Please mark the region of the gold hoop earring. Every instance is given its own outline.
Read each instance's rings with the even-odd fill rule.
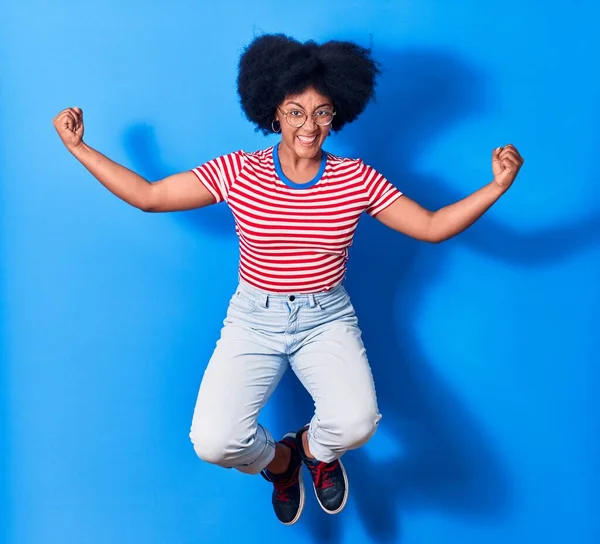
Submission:
[[[274,119],[271,124],[272,131],[275,133],[280,133],[281,131],[281,124],[279,120],[275,119]],[[279,124],[279,130],[276,130],[274,124],[276,122],[280,123]]]

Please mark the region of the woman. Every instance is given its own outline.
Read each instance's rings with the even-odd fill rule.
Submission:
[[[279,521],[293,525],[301,515],[305,499],[301,465],[308,467],[318,502],[326,513],[340,513],[349,496],[346,472],[340,459],[346,451],[363,445],[374,433],[380,419],[373,381],[355,312],[342,284],[352,238],[361,214],[365,211],[393,229],[420,240],[437,243],[454,236],[473,224],[511,185],[524,161],[512,144],[494,150],[492,157],[493,181],[464,199],[434,212],[422,208],[361,160],[340,158],[323,151],[322,146],[331,130],[338,131],[357,117],[373,97],[378,68],[369,51],[350,42],[301,43],[282,35],[265,35],[255,39],[241,55],[237,88],[245,114],[263,133],[281,133],[279,145],[255,152],[238,151],[215,159],[191,170],[151,183],[92,149],[83,140],[83,117],[80,108],[67,108],[54,119],[55,128],[67,148],[106,188],[131,205],[148,212],[187,210],[226,200],[233,213],[240,242],[239,285],[230,302],[221,335],[200,386],[190,434],[196,452],[203,460],[251,474],[260,473],[274,485],[272,503]],[[315,401],[315,414],[307,426],[276,441],[256,420],[289,364]]]

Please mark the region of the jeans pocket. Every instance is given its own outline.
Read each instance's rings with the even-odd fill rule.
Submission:
[[[316,305],[320,310],[327,313],[334,312],[334,313],[348,309],[353,310],[351,301],[348,294],[345,290],[341,289],[335,292],[319,297],[315,299]]]
[[[242,313],[249,314],[253,312],[256,308],[256,300],[241,291],[236,291],[236,292],[231,299],[229,305],[232,309]]]

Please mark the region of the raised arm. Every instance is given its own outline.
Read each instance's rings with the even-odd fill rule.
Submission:
[[[58,114],[53,121],[54,126],[65,146],[82,165],[111,192],[130,205],[147,212],[161,212],[186,210],[203,207],[214,203],[215,199],[192,172],[182,172],[152,183],[125,167],[113,161],[88,145],[83,141],[84,127],[82,110],[78,108],[67,108]]]
[[[404,196],[376,215],[377,219],[387,226],[414,238],[433,243],[438,243],[448,239],[462,232],[476,221],[510,188],[522,165],[523,160],[513,145],[493,150],[492,167],[495,180],[463,199],[442,208],[434,212],[424,208],[412,200]]]

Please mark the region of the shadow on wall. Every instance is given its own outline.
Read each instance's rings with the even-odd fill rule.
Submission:
[[[404,237],[366,216],[361,222],[352,248],[346,285],[357,310],[377,389],[380,409],[384,416],[381,424],[397,443],[396,453],[381,460],[370,458],[365,448],[351,452],[344,459],[351,477],[352,498],[361,519],[374,541],[397,542],[401,539],[401,516],[405,509],[437,509],[471,517],[491,517],[503,515],[511,503],[508,477],[478,421],[434,372],[422,353],[412,326],[422,296],[443,265],[448,249],[443,246],[432,246]],[[381,171],[413,199],[433,210],[454,200],[437,180],[425,179],[414,171],[414,161],[433,139],[454,122],[480,111],[485,90],[478,74],[455,58],[434,51],[385,52],[378,50],[375,55],[385,68],[378,88],[377,101],[358,122],[347,128],[339,136],[353,156],[358,156]],[[317,512],[311,525],[315,542],[341,542],[341,523]],[[291,407],[302,406],[302,413],[293,414],[299,422],[304,421],[313,404],[301,388],[290,386],[284,393]],[[403,301],[400,311],[396,311],[397,300]]]
[[[8,356],[8,332],[10,325],[8,318],[8,292],[7,273],[9,268],[8,253],[4,244],[8,244],[7,234],[10,230],[3,227],[0,231],[0,363],[0,384],[2,384],[2,391],[0,391],[0,542],[11,542],[12,534],[12,514],[13,505],[12,488],[13,490],[10,466],[12,462],[11,437],[11,431],[9,411],[10,407],[10,400],[15,393],[9,389],[11,384],[9,367],[10,363]],[[4,182],[0,171],[0,218],[6,217],[2,209],[7,201],[3,192]]]
[[[465,243],[482,252],[522,266],[544,265],[597,241],[599,231],[597,218],[531,235],[522,235],[486,216],[452,243],[433,246],[411,240],[366,217],[361,221],[351,253],[347,286],[357,309],[375,379],[386,432],[397,440],[402,454],[385,460],[369,458],[365,448],[351,452],[344,459],[351,477],[351,498],[368,533],[377,542],[398,542],[401,538],[401,515],[405,510],[430,509],[472,518],[489,519],[503,516],[511,506],[511,485],[508,474],[476,416],[470,413],[457,395],[435,373],[424,356],[412,324],[427,286],[435,279],[454,243]],[[426,178],[416,172],[414,158],[453,123],[484,110],[486,89],[479,73],[459,59],[440,52],[417,50],[401,52],[378,50],[374,53],[385,69],[378,88],[378,100],[361,119],[337,136],[358,156],[382,172],[412,198],[433,210],[465,196],[456,194],[439,179]],[[285,405],[285,419],[275,423],[274,434],[300,427],[310,419],[314,404],[296,379],[288,373],[270,402]],[[154,180],[169,174],[159,161],[151,127],[139,125],[129,128],[125,143],[138,171]],[[344,516],[326,516],[309,500],[303,522],[317,542],[341,542]],[[224,205],[180,214],[195,227],[212,234],[234,236],[231,215]],[[394,308],[397,300],[403,301],[400,313]]]

